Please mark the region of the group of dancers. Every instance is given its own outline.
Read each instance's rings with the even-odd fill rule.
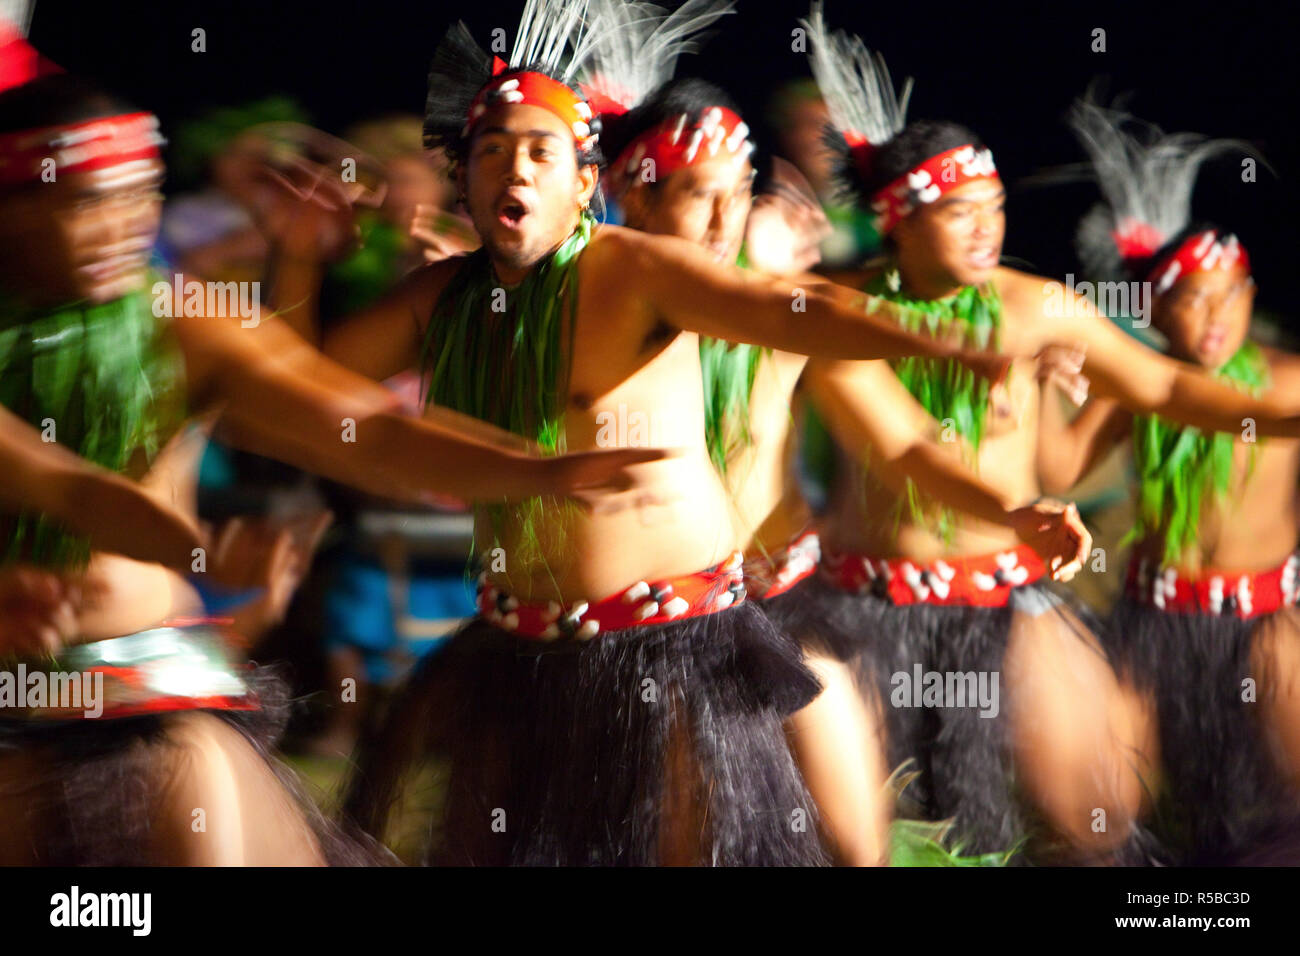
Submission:
[[[1300,364],[1247,339],[1254,291],[1246,249],[1228,230],[1192,221],[1189,199],[1200,164],[1234,145],[1170,136],[1084,97],[1070,117],[1103,193],[1078,235],[1091,278],[1144,287],[1168,354],[1151,350],[1061,283],[1001,266],[1005,191],[988,145],[958,122],[911,121],[880,55],[826,24],[819,2],[802,21],[844,192],[876,219],[885,255],[854,270],[815,274],[808,212],[788,197],[755,197],[756,142],[725,90],[674,75],[678,59],[731,10],[727,0],[690,0],[674,11],[622,0],[527,0],[508,60],[486,53],[461,23],[437,47],[429,78],[425,144],[445,151],[481,248],[416,268],[377,303],[322,330],[312,294],[326,251],[312,229],[348,214],[345,192],[317,179],[272,238],[283,317],[158,316],[149,295],[163,169],[156,118],[45,62],[15,31],[0,35],[0,517],[0,661],[7,670],[103,673],[107,700],[96,720],[42,707],[0,708],[0,864],[306,864],[387,862],[392,817],[421,768],[441,766],[446,781],[427,822],[429,862],[467,865],[876,865],[889,862],[896,816],[946,823],[928,839],[951,856],[1042,863],[1178,863],[1247,860],[1290,835],[1300,766],[1295,493],[1300,462]],[[274,671],[242,661],[189,582],[206,541],[194,515],[197,455],[217,419],[231,442],[366,491],[418,504],[432,491],[474,501],[478,615],[418,667],[359,746],[340,814],[327,819],[272,752],[288,706]],[[1122,598],[1107,620],[1057,588],[1092,560],[1091,538],[1074,507],[1054,500],[1131,434],[1139,478],[1133,553]],[[799,478],[799,427],[805,403],[817,409],[839,452],[827,504],[815,516]],[[421,370],[424,415],[404,416],[379,382],[410,367]],[[626,422],[634,416],[672,437],[659,448]]]

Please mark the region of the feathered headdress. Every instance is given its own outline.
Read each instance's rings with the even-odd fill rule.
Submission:
[[[875,152],[904,129],[913,80],[904,82],[901,95],[896,92],[883,56],[868,50],[862,40],[843,31],[829,32],[824,21],[821,0],[815,0],[808,18],[799,22],[808,33],[810,66],[827,104],[831,122],[846,146],[854,168],[862,179],[869,181]],[[870,198],[879,233],[886,234],[920,204],[932,203],[949,191],[973,180],[999,177],[990,151],[968,142],[935,155],[877,191]],[[829,144],[835,149],[836,137],[832,136]]]
[[[430,70],[425,129],[426,146],[444,146],[454,155],[480,118],[496,103],[521,103],[542,107],[561,119],[571,129],[577,147],[593,154],[599,133],[592,123],[594,112],[571,84],[598,37],[589,27],[588,0],[527,0],[509,60],[491,57],[473,39],[463,21],[452,27],[439,45]]]
[[[821,0],[813,4],[808,18],[798,21],[807,32],[809,61],[815,79],[826,103],[832,124],[849,144],[857,162],[865,162],[872,151],[898,134],[906,126],[906,113],[914,81],[909,77],[903,84],[901,95],[895,91],[885,60],[879,52],[871,53],[860,38],[841,30],[831,33],[825,24]]]
[[[1209,230],[1189,236],[1180,246],[1153,263],[1152,256],[1191,224],[1191,200],[1199,167],[1211,157],[1236,150],[1254,153],[1252,146],[1239,140],[1213,140],[1191,133],[1169,134],[1119,109],[1101,107],[1090,94],[1076,101],[1069,114],[1069,124],[1090,158],[1089,170],[1098,182],[1105,201],[1092,209],[1081,222],[1076,240],[1081,259],[1091,274],[1104,278],[1138,273],[1156,284],[1155,294],[1161,294],[1187,272],[1238,264],[1249,269],[1246,252],[1234,236]]]
[[[592,12],[600,39],[593,45],[580,86],[595,109],[605,117],[621,115],[644,103],[651,93],[672,79],[679,55],[698,49],[702,31],[732,10],[733,0],[690,0],[672,13],[652,3],[592,0]],[[695,118],[684,112],[638,135],[610,163],[611,184],[616,191],[646,163],[653,163],[655,178],[665,177],[686,165],[724,153],[742,162],[752,151],[748,127],[737,113],[719,103],[706,108]]]
[[[579,84],[592,106],[602,113],[625,112],[643,101],[653,90],[672,79],[679,56],[698,50],[702,32],[721,17],[733,12],[734,0],[689,0],[674,12],[654,4],[631,0],[591,0],[592,27],[598,38],[584,64]]]
[[[59,67],[39,54],[26,40],[27,20],[30,16],[30,6],[19,5],[13,11],[0,6],[0,92],[22,85],[40,76],[61,72]]]

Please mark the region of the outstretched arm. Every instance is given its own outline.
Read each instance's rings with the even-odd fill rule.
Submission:
[[[962,343],[909,333],[898,326],[899,307],[888,301],[826,282],[797,284],[721,264],[694,243],[673,236],[645,234],[615,227],[603,227],[585,252],[584,269],[598,273],[600,290],[634,307],[637,302],[671,325],[734,342],[754,344],[821,358],[866,359],[910,356],[959,357],[963,352]]]
[[[93,464],[56,443],[46,443],[34,428],[0,405],[0,506],[13,511],[28,510],[43,513],[90,539],[92,549],[118,553],[137,560],[161,563],[188,572],[193,558],[192,550],[205,544],[195,519],[151,496],[144,488],[128,479]]]
[[[304,376],[292,361],[270,357],[262,346],[267,339],[227,319],[185,318],[174,322],[187,361],[189,378],[198,401],[222,406],[236,441],[255,451],[319,473],[374,494],[418,502],[431,490],[473,501],[520,499],[536,495],[558,495],[630,487],[629,466],[664,458],[665,451],[652,449],[623,449],[547,458],[533,457],[465,433],[441,423],[404,416],[382,408],[392,397],[373,382],[318,360],[316,376]]]
[[[1076,296],[1072,317],[1062,318],[1051,315],[1047,306],[1056,300],[1039,293],[1036,307],[1042,311],[1037,319],[1039,346],[1056,345],[1084,349],[1086,356],[1085,370],[1095,395],[1113,399],[1130,412],[1152,414],[1210,431],[1241,435],[1247,419],[1253,420],[1258,434],[1300,438],[1300,403],[1285,399],[1276,392],[1257,399],[1212,378],[1209,374],[1160,354],[1136,341],[1098,313],[1088,300]]]
[[[964,442],[940,442],[937,423],[912,397],[884,362],[811,362],[805,369],[805,379],[836,440],[849,452],[865,458],[868,448],[881,476],[902,491],[902,480],[910,477],[921,490],[953,508],[989,522],[1011,528],[1039,552],[1057,577],[1067,579],[1080,567],[1092,541],[1073,510],[1046,503],[1021,507],[979,480],[960,459],[971,450]]]

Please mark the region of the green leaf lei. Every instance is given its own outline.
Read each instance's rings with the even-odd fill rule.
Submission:
[[[1198,429],[1151,416],[1134,417],[1134,458],[1139,484],[1138,506],[1134,525],[1121,544],[1154,536],[1163,537],[1163,561],[1173,564],[1197,542],[1205,495],[1209,493],[1216,502],[1227,493],[1231,478],[1235,436],[1222,433],[1205,434]],[[1213,373],[1215,378],[1226,381],[1254,396],[1270,387],[1268,364],[1259,347],[1248,340],[1226,363]],[[1248,469],[1253,468],[1255,450],[1252,446]]]
[[[103,304],[79,302],[53,309],[34,310],[0,293],[0,403],[39,430],[52,421],[57,442],[86,459],[115,472],[124,472],[138,452],[151,463],[172,429],[184,419],[183,361],[167,322],[153,316],[148,295],[143,290]],[[7,541],[3,562],[21,560],[56,567],[83,567],[90,554],[88,539],[70,533],[48,519],[30,512],[0,519]]]

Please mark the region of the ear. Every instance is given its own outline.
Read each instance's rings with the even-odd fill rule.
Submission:
[[[581,206],[585,206],[589,204],[599,181],[599,168],[593,164],[578,166],[577,176],[578,190],[575,197]]]
[[[649,191],[639,178],[632,180],[618,200],[623,213],[624,224],[634,228],[641,228],[648,218],[650,209],[649,198]]]
[[[456,163],[454,180],[458,199],[467,196],[467,181],[466,166],[464,162]]]

